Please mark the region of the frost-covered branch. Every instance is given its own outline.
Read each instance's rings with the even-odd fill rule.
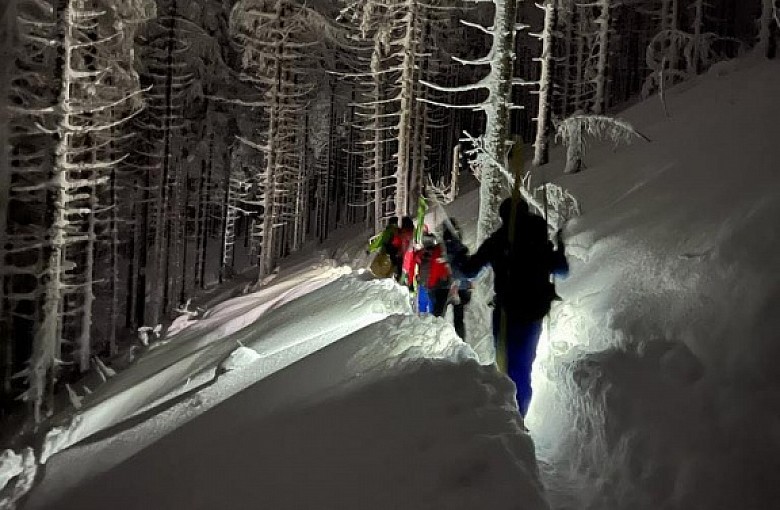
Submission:
[[[631,124],[624,120],[600,115],[574,115],[560,122],[557,128],[556,138],[562,142],[567,148],[567,157],[565,173],[576,173],[582,169],[583,160],[587,147],[587,137],[610,141],[617,145],[624,143],[628,144],[636,137],[641,138],[649,142],[648,138],[635,130]]]

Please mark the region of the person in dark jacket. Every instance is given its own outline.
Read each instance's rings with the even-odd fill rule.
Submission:
[[[491,265],[494,272],[495,307],[493,313],[493,336],[497,343],[504,322],[506,345],[507,375],[516,383],[519,411],[525,416],[531,400],[531,369],[542,328],[542,320],[549,311],[552,301],[559,299],[550,278],[552,274],[566,275],[568,268],[560,231],[557,235],[558,245],[557,251],[548,239],[547,225],[544,219],[530,212],[527,203],[521,199],[517,199],[514,235],[510,240],[510,226],[513,200],[507,198],[498,208],[502,224],[479,248],[473,256],[461,258],[460,267],[465,274],[475,276],[484,266]]]
[[[472,279],[459,270],[457,261],[467,259],[470,250],[462,243],[462,235],[461,230],[455,219],[451,219],[443,224],[442,238],[444,242],[446,257],[451,268],[454,290],[457,294],[453,294],[453,289],[439,290],[440,295],[435,298],[437,303],[443,303],[443,309],[440,315],[443,315],[447,304],[451,303],[453,307],[453,322],[456,332],[461,339],[465,340],[466,332],[464,320],[465,312],[465,307],[471,301]]]

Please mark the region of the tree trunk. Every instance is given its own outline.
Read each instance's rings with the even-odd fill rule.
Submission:
[[[600,11],[600,15],[597,20],[598,28],[598,44],[599,48],[597,64],[596,91],[593,108],[593,113],[598,115],[604,113],[606,106],[606,95],[607,69],[609,53],[609,37],[611,21],[610,16],[611,0],[599,0]]]
[[[371,67],[374,81],[372,99],[374,103],[373,130],[373,162],[372,166],[374,206],[374,232],[380,232],[383,227],[384,203],[383,190],[384,168],[384,151],[383,128],[384,124],[383,120],[384,109],[381,101],[384,97],[384,76],[381,72],[383,57],[381,40],[377,37],[375,41]]]
[[[413,154],[412,147],[413,115],[416,110],[414,103],[414,95],[416,79],[415,67],[417,63],[417,42],[416,33],[418,22],[418,7],[417,0],[407,0],[405,3],[406,9],[404,21],[404,36],[402,40],[402,56],[400,86],[400,105],[398,125],[398,151],[396,157],[396,165],[395,180],[396,184],[395,195],[395,208],[399,216],[408,216],[410,209],[410,199],[409,195],[411,170],[410,161]]]
[[[554,34],[556,23],[556,17],[557,7],[554,0],[547,0],[542,7],[545,13],[544,29],[541,36],[542,42],[542,53],[539,59],[541,66],[539,82],[539,101],[534,159],[533,166],[540,166],[546,164],[549,159],[549,139],[550,129],[552,89],[552,70],[554,50]]]
[[[7,102],[9,95],[9,87],[15,68],[9,64],[13,61],[12,54],[17,45],[16,22],[16,0],[8,0],[0,13],[0,22],[3,26],[3,38],[0,48],[0,61],[7,64],[0,67],[0,110],[2,117],[0,124],[0,268],[6,267],[6,251],[8,220],[9,196],[11,181],[11,168],[9,154],[11,148],[9,139],[10,123],[9,115],[7,111]],[[14,341],[12,340],[8,304],[6,300],[6,275],[0,275],[0,337],[3,341],[2,351],[0,355],[2,362],[2,388],[0,392],[1,397],[9,396],[11,392],[11,381],[14,371]]]
[[[762,0],[762,10],[759,22],[759,38],[758,51],[767,58],[773,58],[776,48],[773,52],[773,45],[776,46],[773,33],[772,25],[777,23],[773,17],[774,11],[774,0]],[[780,30],[780,27],[775,28]]]
[[[688,71],[690,75],[695,75],[701,73],[701,34],[703,22],[703,18],[704,0],[695,0],[695,12],[693,24],[693,46],[690,67]]]
[[[52,185],[48,199],[48,245],[44,250],[44,270],[41,281],[44,293],[40,322],[35,333],[29,367],[28,382],[29,388],[28,401],[32,401],[35,424],[40,423],[47,406],[46,399],[51,397],[56,374],[56,364],[60,348],[61,311],[63,292],[61,280],[63,253],[66,241],[65,232],[67,221],[65,212],[68,186],[65,169],[68,155],[70,118],[69,109],[72,77],[71,68],[73,14],[70,0],[59,0],[55,8],[57,28],[56,32],[62,41],[58,48],[57,71],[61,83],[57,109],[59,117],[56,150],[56,158],[50,181]]]
[[[480,185],[480,208],[477,227],[477,243],[481,244],[496,228],[499,222],[498,207],[506,192],[505,179],[502,174],[503,169],[496,165],[505,165],[507,149],[510,138],[510,110],[513,70],[516,6],[516,0],[494,0],[495,9],[494,30],[491,52],[493,59],[490,64],[489,83],[489,96],[485,104],[486,121],[485,148],[491,161],[486,164],[482,170]]]
[[[177,7],[177,0],[172,0],[167,29],[164,97],[165,117],[163,121],[163,140],[161,173],[159,181],[159,197],[157,202],[155,238],[153,253],[155,267],[154,276],[157,282],[152,289],[149,314],[152,327],[160,322],[160,317],[168,312],[170,293],[169,276],[170,267],[171,223],[174,212],[171,203],[175,178],[172,174],[171,163],[171,136],[173,109],[173,71]]]

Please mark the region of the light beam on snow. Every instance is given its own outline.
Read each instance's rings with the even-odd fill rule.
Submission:
[[[558,313],[554,313],[544,321],[536,358],[532,370],[532,383],[533,397],[525,421],[536,444],[538,453],[542,457],[546,456],[544,452],[552,449],[561,435],[566,422],[565,411],[562,407],[560,385],[564,383],[556,377],[556,359],[571,349],[578,338],[578,330],[579,318],[575,318],[570,307],[566,307]]]

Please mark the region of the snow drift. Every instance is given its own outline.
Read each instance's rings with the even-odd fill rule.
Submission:
[[[469,509],[489,505],[529,510],[547,508],[536,470],[533,446],[515,409],[513,384],[490,367],[480,366],[472,350],[458,339],[452,328],[438,319],[396,315],[362,328],[226,400],[121,463],[111,462],[117,446],[80,445],[55,457],[47,468],[60,472],[59,458],[73,466],[85,461],[103,467],[75,483],[45,482],[35,490],[26,508],[141,508],[256,508],[258,504],[273,509],[323,508],[346,509],[432,508]],[[160,416],[140,423],[135,432],[153,432]],[[254,370],[251,363],[240,370]]]
[[[775,313],[780,292],[780,233],[776,224],[780,214],[780,149],[776,128],[780,112],[780,63],[740,61],[720,64],[707,75],[673,89],[667,97],[671,118],[665,118],[657,97],[620,113],[654,141],[611,152],[606,146],[590,152],[585,173],[558,179],[581,200],[585,214],[566,231],[573,264],[571,276],[558,285],[565,302],[554,310],[551,330],[545,336],[534,376],[536,395],[527,423],[554,475],[548,478],[553,506],[571,505],[571,497],[582,508],[623,509],[765,509],[780,498],[777,476],[780,470],[780,379],[776,364],[780,356],[780,321]]]

